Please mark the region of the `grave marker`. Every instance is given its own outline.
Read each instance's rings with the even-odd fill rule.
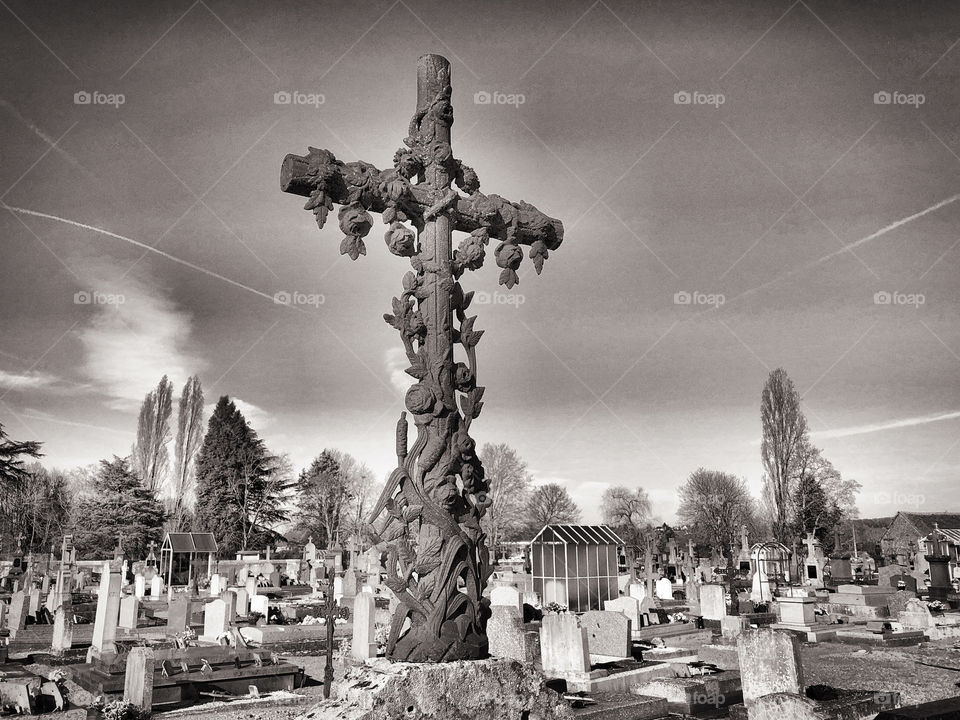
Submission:
[[[749,709],[758,698],[775,693],[787,693],[802,694],[805,688],[800,656],[800,646],[798,638],[790,632],[765,629],[744,629],[736,640],[744,703]]]
[[[502,606],[515,607],[522,613],[522,608],[523,604],[520,592],[515,586],[509,585],[501,585],[491,589],[490,600],[491,606]]]
[[[351,649],[351,654],[355,659],[362,660],[376,657],[378,649],[376,638],[375,618],[376,610],[375,599],[372,593],[362,592],[357,594],[353,606],[353,635]]]
[[[626,616],[631,622],[631,626],[633,630],[638,630],[642,625],[640,619],[640,602],[636,598],[623,596],[612,600],[604,601],[603,610],[610,612],[618,612]]]
[[[494,657],[509,658],[522,662],[528,661],[526,647],[525,634],[521,612],[511,605],[497,605],[491,607],[492,614],[487,623],[487,633],[490,655]]]
[[[153,687],[155,664],[154,649],[145,647],[133,647],[128,654],[125,674],[123,699],[149,713],[152,707]]]
[[[549,677],[559,677],[582,681],[588,677],[590,668],[587,629],[582,626],[577,616],[572,613],[549,613],[543,616],[540,631],[542,665],[544,673]]]
[[[588,641],[588,652],[593,655],[600,655],[621,658],[627,658],[632,656],[632,643],[631,620],[620,612],[588,611],[579,616],[581,623],[587,631]]]
[[[120,597],[122,580],[120,572],[112,570],[109,563],[106,563],[101,574],[101,580],[97,596],[97,606],[91,646],[88,656],[88,663],[93,658],[106,654],[116,654],[117,650],[115,640],[120,608]]]
[[[139,599],[134,595],[127,595],[120,601],[119,617],[118,626],[128,630],[136,630],[139,610]]]

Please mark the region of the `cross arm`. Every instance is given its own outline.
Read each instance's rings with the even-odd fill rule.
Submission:
[[[285,157],[281,170],[281,189],[285,192],[311,198],[305,207],[314,211],[319,226],[323,228],[328,212],[334,203],[347,206],[358,205],[367,210],[383,214],[385,222],[391,222],[398,217],[421,229],[426,213],[444,203],[456,209],[454,229],[470,233],[484,228],[489,235],[504,242],[531,245],[542,243],[545,250],[553,250],[559,247],[563,239],[563,226],[560,220],[547,216],[534,206],[524,202],[512,202],[494,194],[488,195],[479,192],[479,182],[471,169],[458,163],[457,186],[469,193],[465,196],[455,192],[438,199],[428,186],[415,184],[405,177],[403,162],[398,162],[399,168],[382,171],[363,161],[344,163],[328,151],[311,148],[306,156],[290,154]]]

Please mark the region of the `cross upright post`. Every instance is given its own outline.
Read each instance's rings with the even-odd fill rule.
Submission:
[[[424,55],[418,61],[416,109],[402,147],[395,153],[393,167],[382,171],[363,161],[341,162],[330,151],[311,148],[306,156],[286,155],[281,168],[281,190],[310,198],[306,204],[322,229],[335,202],[343,237],[339,251],[354,260],[367,253],[363,239],[373,226],[370,211],[380,213],[388,229],[384,239],[391,253],[409,258],[412,268],[402,279],[403,290],[384,319],[399,332],[411,367],[405,371],[418,381],[406,393],[405,406],[416,426],[416,440],[409,446],[407,412],[401,413],[396,432],[397,467],[369,516],[363,532],[370,545],[387,545],[387,584],[398,600],[387,645],[387,656],[395,661],[430,662],[476,659],[487,657],[486,621],[490,611],[482,592],[492,571],[485,535],[479,522],[493,501],[469,429],[482,407],[483,387],[477,384],[477,346],[483,331],[473,329],[476,317],[465,314],[475,293],[465,292],[458,281],[465,271],[481,268],[489,238],[500,240],[494,252],[503,286],[514,287],[526,244],[538,275],[549,252],[561,246],[564,225],[531,205],[481,193],[475,171],[454,157],[450,141],[453,118],[449,61],[438,55]],[[470,233],[453,250],[453,231]]]

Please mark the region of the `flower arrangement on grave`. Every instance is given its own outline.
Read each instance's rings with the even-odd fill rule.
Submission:
[[[556,602],[551,602],[542,607],[542,612],[545,614],[550,613],[554,613],[559,614],[568,612],[568,606],[560,604]]]

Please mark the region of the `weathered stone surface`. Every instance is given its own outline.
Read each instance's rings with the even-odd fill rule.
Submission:
[[[749,720],[826,720],[831,716],[822,710],[815,701],[798,694],[783,692],[766,695],[757,699],[753,705],[748,709]]]
[[[502,720],[568,720],[574,716],[559,694],[545,687],[545,676],[530,665],[510,660],[496,659],[430,664],[389,663],[384,659],[378,659],[358,668],[351,669],[343,681],[335,686],[336,698],[320,702],[297,720],[475,720],[479,718]]]
[[[631,622],[631,627],[632,631],[636,631],[641,627],[640,616],[640,602],[637,598],[630,596],[623,596],[615,599],[604,601],[603,608],[606,611],[623,613]]]
[[[595,611],[589,611],[580,616],[580,620],[587,633],[588,649],[590,654],[624,658],[631,657],[632,640],[631,627],[631,620],[621,613],[617,612]]]
[[[703,584],[700,590],[700,610],[703,618],[709,620],[721,620],[726,614],[726,605],[725,596],[726,590],[722,585],[714,584]]]
[[[507,658],[523,662],[528,659],[522,614],[518,609],[512,606],[500,605],[491,606],[492,614],[487,623],[487,633],[490,655],[499,658]]]
[[[490,600],[491,606],[507,606],[514,607],[522,611],[523,604],[521,594],[517,587],[510,585],[500,585],[492,588],[490,595]]]
[[[741,675],[744,703],[749,709],[757,698],[774,693],[802,693],[804,688],[803,672],[801,666],[799,641],[796,636],[788,632],[765,629],[744,629],[737,639],[737,649]]]
[[[375,599],[372,593],[366,592],[360,592],[355,598],[353,605],[353,633],[351,647],[351,654],[354,659],[363,660],[376,657],[378,648],[375,636],[375,618],[376,612]]]
[[[154,672],[155,668],[154,650],[146,647],[135,647],[130,650],[127,658],[124,685],[124,700],[148,711],[152,708]]]
[[[550,613],[543,616],[540,631],[542,668],[549,677],[579,677],[589,672],[590,666],[588,648],[587,632],[576,615],[569,613],[554,614]]]

